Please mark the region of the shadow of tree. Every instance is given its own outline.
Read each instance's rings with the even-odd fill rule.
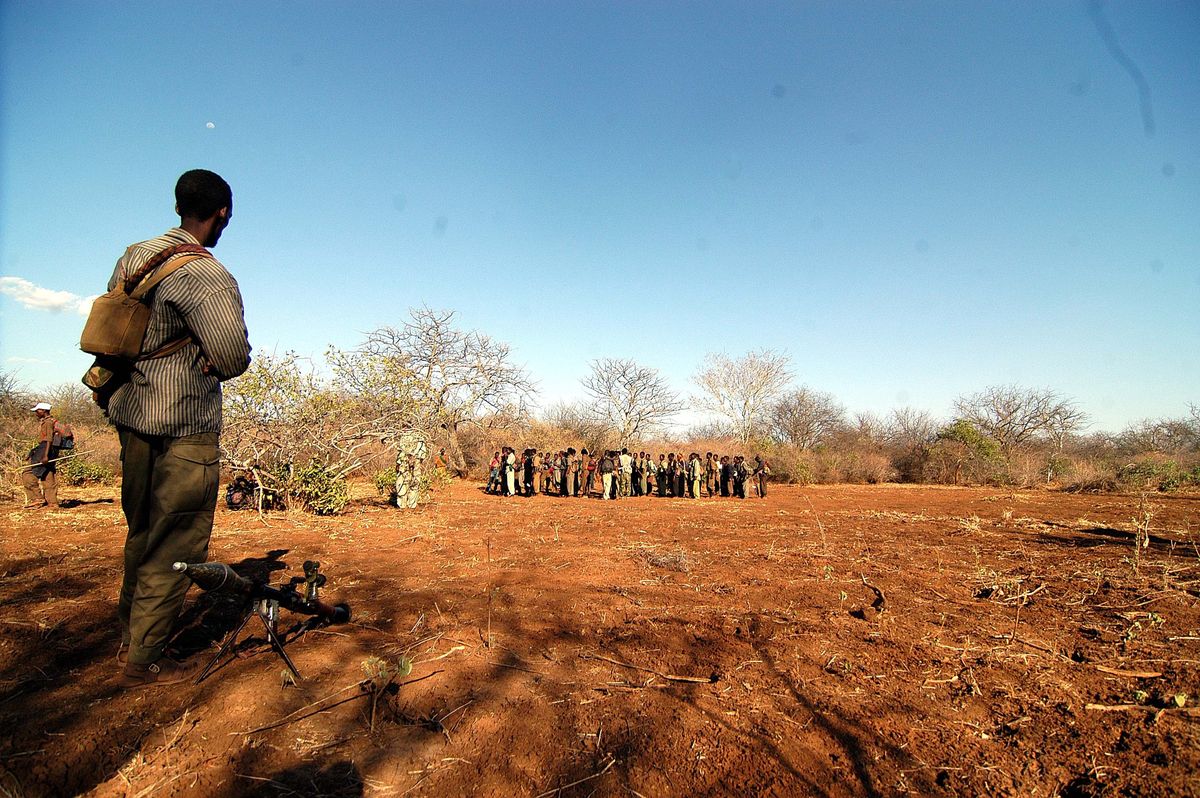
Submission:
[[[598,627],[587,607],[611,601],[612,590],[544,593],[546,574],[526,566],[455,583],[412,588],[397,596],[391,570],[359,576],[352,599],[368,622],[350,628],[338,651],[343,679],[356,661],[381,652],[398,639],[412,643],[425,634],[471,641],[471,655],[454,660],[454,667],[389,699],[396,711],[370,728],[368,698],[348,691],[345,703],[320,714],[321,750],[295,757],[296,728],[288,722],[252,738],[264,744],[236,749],[222,767],[224,786],[212,785],[206,795],[364,795],[364,776],[396,760],[442,762],[451,740],[467,740],[480,794],[510,792],[533,794],[560,788],[563,796],[646,791],[646,779],[660,779],[666,792],[676,777],[694,794],[884,795],[873,755],[911,765],[910,756],[872,727],[870,714],[842,715],[817,701],[780,665],[780,647],[768,638],[729,636],[711,628],[703,645],[696,644],[694,627],[701,619],[654,610],[648,601]],[[187,685],[142,701],[98,679],[119,635],[107,613],[70,616],[51,647],[33,631],[17,640],[22,650],[0,677],[10,680],[37,668],[40,680],[0,693],[0,723],[19,726],[0,753],[28,795],[76,794],[107,782],[146,741],[147,735],[176,721],[184,708],[217,705],[225,690],[253,684],[256,695],[271,678],[260,659],[238,663],[198,687]],[[782,724],[727,715],[716,700],[740,662],[759,660],[768,666],[771,714],[812,719],[812,732],[805,738],[788,737]],[[188,652],[211,648],[243,618],[241,606],[218,594],[199,593],[189,608],[175,645]],[[581,653],[600,650],[614,658],[664,672],[720,674],[718,683],[611,686],[616,666],[579,659]],[[37,565],[47,559],[26,561],[19,584],[0,586],[0,600],[22,593],[53,601],[59,582]],[[270,691],[274,718],[319,699],[315,684],[294,692]],[[238,573],[268,575],[287,567],[285,549],[236,563]],[[733,750],[703,761],[688,759],[690,744],[708,745],[717,730]],[[569,661],[570,684],[546,678],[537,666],[537,656]],[[402,774],[406,783],[436,795],[443,771],[433,766],[423,775]],[[88,566],[69,589],[75,596],[95,589],[108,575]],[[436,604],[439,618],[417,633],[411,618]],[[915,776],[910,786],[923,794],[933,791],[933,783]],[[434,672],[440,661],[418,662],[417,676]],[[525,603],[537,594],[539,615],[528,616]],[[672,585],[642,587],[647,599]],[[317,645],[305,644],[298,650],[324,658]],[[512,748],[527,753],[522,761],[506,754]],[[673,774],[662,767],[698,768]]]
[[[114,584],[112,564],[85,563],[66,579],[53,569],[61,566],[62,557],[40,557],[0,563],[0,571],[8,576],[0,584],[0,606],[6,606],[13,621],[13,607],[27,605],[32,612],[59,620],[6,624],[5,641],[10,651],[0,672],[0,725],[10,731],[0,740],[0,762],[21,796],[54,796],[83,793],[113,777],[131,755],[156,731],[177,720],[180,711],[210,702],[222,689],[216,684],[197,687],[188,684],[137,691],[120,691],[114,684],[120,669],[114,658],[120,638],[113,600],[102,587]],[[186,655],[207,648],[225,636],[242,617],[238,600],[218,594],[199,593],[180,619],[185,623],[169,644],[170,650]],[[351,763],[323,767],[297,768],[278,782],[287,789],[317,790],[316,795],[362,795],[362,781]],[[282,549],[238,564],[241,573],[267,573],[287,567]],[[92,596],[96,611],[79,612],[80,597]],[[244,781],[232,794],[248,794]]]
[[[100,504],[114,504],[115,500],[111,498],[100,498],[96,499],[68,499],[60,501],[59,508],[68,509],[84,506]]]
[[[357,798],[364,795],[364,781],[358,768],[353,762],[344,760],[324,765],[317,763],[288,768],[268,778],[254,778],[242,775],[239,794],[251,798],[261,798],[281,796],[320,796],[324,798]]]
[[[1058,534],[1040,533],[1036,538],[1039,542],[1078,548],[1090,548],[1118,544],[1132,549],[1136,539],[1135,532],[1108,527],[1094,527],[1079,529],[1059,524],[1045,524],[1064,530]],[[1169,538],[1157,535],[1149,535],[1150,549],[1161,552],[1166,552],[1180,543]]]

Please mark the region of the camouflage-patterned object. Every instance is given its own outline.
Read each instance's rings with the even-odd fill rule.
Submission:
[[[414,430],[409,430],[399,436],[397,442],[396,482],[395,487],[397,508],[415,508],[419,502],[425,464],[428,454],[428,446],[423,434]]]

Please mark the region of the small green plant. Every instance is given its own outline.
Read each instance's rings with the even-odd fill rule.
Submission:
[[[1049,455],[1046,462],[1046,483],[1049,484],[1064,477],[1071,471],[1071,462],[1069,458],[1060,453]]]
[[[386,695],[395,695],[399,689],[398,679],[404,678],[412,672],[413,662],[408,657],[400,656],[394,665],[381,657],[372,656],[361,662],[361,668],[366,678],[361,684],[363,690],[371,696],[371,705],[369,727],[372,733],[374,730],[377,707],[380,698]]]
[[[290,479],[289,492],[300,500],[311,511],[319,515],[332,515],[340,513],[349,501],[349,490],[345,479],[332,473],[321,463],[315,459],[293,472]]]
[[[378,692],[385,691],[396,679],[403,678],[411,674],[413,666],[412,660],[404,656],[399,657],[396,663],[392,664],[380,657],[372,656],[362,662],[360,666],[366,678],[366,688]]]
[[[112,468],[77,457],[61,460],[56,469],[58,477],[64,483],[72,486],[97,485],[106,485],[111,484],[116,480]]]
[[[1200,466],[1187,471],[1174,460],[1148,457],[1125,465],[1117,471],[1117,482],[1126,488],[1144,491],[1151,490],[1162,492],[1170,492],[1186,487],[1200,484]]]
[[[1153,517],[1153,508],[1148,504],[1145,492],[1141,492],[1139,500],[1137,515],[1132,519],[1135,530],[1134,570],[1139,571],[1142,550],[1148,548],[1150,543],[1150,530]]]
[[[444,487],[450,484],[453,480],[453,475],[449,470],[438,468],[430,468],[425,471],[423,482],[422,489],[430,488],[435,489]]]
[[[397,475],[396,469],[392,467],[387,469],[377,472],[374,478],[374,483],[378,494],[390,500],[394,500],[395,496],[395,486]]]
[[[423,470],[418,479],[417,490],[422,497],[426,496],[431,489],[443,487],[452,481],[452,475],[445,469],[430,469]],[[394,503],[396,496],[396,486],[397,472],[395,467],[390,467],[376,473],[373,480],[377,491],[379,495]]]

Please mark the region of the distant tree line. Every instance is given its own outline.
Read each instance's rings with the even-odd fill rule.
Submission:
[[[1171,489],[1200,485],[1200,405],[1181,418],[1140,421],[1115,434],[1086,431],[1088,420],[1075,401],[1047,389],[998,384],[957,398],[952,418],[937,418],[920,409],[900,408],[885,416],[849,412],[832,394],[796,383],[788,356],[772,350],[708,354],[691,379],[694,392],[684,399],[657,370],[626,358],[592,360],[580,382],[584,400],[532,410],[537,386],[506,344],[456,325],[453,311],[412,308],[405,322],[367,332],[360,346],[347,350],[330,348],[319,365],[292,353],[256,353],[249,372],[225,386],[223,453],[226,468],[247,473],[290,506],[335,513],[345,506],[349,476],[377,476],[394,464],[398,436],[414,430],[425,436],[432,452],[444,448],[452,473],[482,476],[494,450],[516,441],[545,450],[585,447],[592,451],[634,446],[764,455],[778,480],[794,482],[918,482],[943,484],[1054,485],[1076,490]],[[37,395],[95,442],[90,456],[111,473],[118,469],[116,439],[82,386],[66,385]],[[8,373],[0,372],[0,456],[12,474],[34,437],[27,409],[36,396]],[[708,422],[679,433],[672,422],[688,409],[707,415]]]

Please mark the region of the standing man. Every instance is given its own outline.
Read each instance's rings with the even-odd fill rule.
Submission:
[[[619,471],[619,496],[628,498],[631,494],[632,470],[632,456],[629,454],[628,449],[623,447],[618,457]]]
[[[574,497],[578,497],[580,488],[581,457],[574,447],[568,447],[567,454],[568,459],[566,495]]]
[[[614,459],[612,451],[606,451],[600,460],[598,468],[601,476],[602,488],[602,499],[611,499],[615,498],[614,492],[613,477],[615,466]]]
[[[38,402],[31,409],[36,415],[38,422],[38,442],[29,454],[30,464],[21,471],[21,478],[26,498],[25,508],[46,507],[53,509],[58,509],[56,466],[55,459],[58,453],[54,446],[54,435],[57,422],[51,414],[52,406],[46,402]]]
[[[535,494],[544,493],[545,491],[542,460],[542,456],[537,449],[533,449],[532,456],[533,481],[531,491]]]
[[[537,450],[532,448],[527,448],[524,452],[521,464],[523,480],[524,497],[531,497],[535,492],[536,464]]]
[[[500,464],[500,452],[496,451],[491,459],[489,468],[490,468],[488,481],[485,489],[485,493],[492,493],[494,488],[498,491],[500,482],[499,474]]]
[[[515,450],[511,447],[506,447],[506,452],[504,460],[505,486],[505,495],[510,496],[517,495],[517,488],[516,471],[517,459],[515,455]]]
[[[770,472],[769,467],[759,454],[754,457],[754,465],[752,473],[759,498],[766,498],[767,492],[766,482]]]
[[[703,466],[697,452],[693,452],[690,457],[689,466],[690,494],[690,498],[695,499],[700,498],[702,479],[703,481]]]
[[[733,484],[733,496],[742,499],[746,499],[745,490],[745,483],[747,476],[747,468],[745,464],[743,456],[739,455],[734,458],[732,467],[731,476]]]
[[[566,470],[565,453],[561,450],[553,455],[552,465],[553,483],[553,491],[554,495],[560,496],[564,495],[565,476]]]
[[[204,250],[203,256],[179,268],[159,284],[152,294],[150,322],[143,345],[145,351],[155,351],[174,341],[183,345],[167,356],[133,362],[130,378],[111,397],[106,411],[118,430],[123,468],[121,497],[128,528],[119,609],[125,667],[117,685],[126,689],[176,683],[189,678],[191,669],[162,654],[190,586],[188,578],[171,570],[174,561],[201,562],[207,559],[218,487],[219,465],[218,439],[222,423],[221,383],[245,372],[251,359],[239,285],[222,264]],[[232,216],[232,191],[220,176],[205,170],[192,170],[181,175],[174,190],[180,225],[159,237],[130,246],[117,263],[107,287],[111,290],[158,254],[180,246],[214,248]]]
[[[586,498],[589,497],[592,487],[596,466],[596,460],[594,456],[590,455],[587,449],[583,448],[581,451],[581,459],[583,463],[584,484],[582,490],[582,496]]]

